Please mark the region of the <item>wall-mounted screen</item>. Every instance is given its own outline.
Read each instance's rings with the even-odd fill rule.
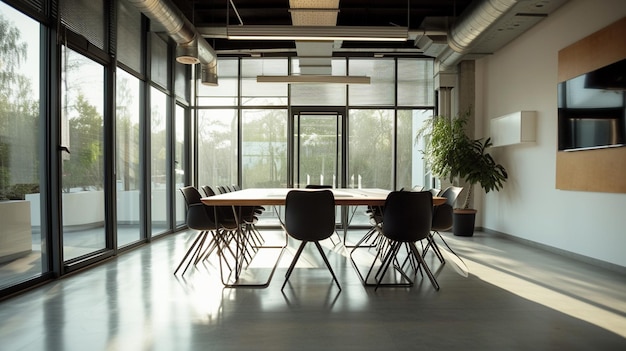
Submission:
[[[625,59],[558,84],[558,150],[569,151],[624,146],[626,142],[626,59]]]

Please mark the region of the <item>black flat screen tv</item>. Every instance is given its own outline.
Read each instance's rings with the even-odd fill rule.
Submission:
[[[626,145],[626,59],[565,81],[558,84],[558,149],[562,151],[572,151],[611,147],[618,147]]]

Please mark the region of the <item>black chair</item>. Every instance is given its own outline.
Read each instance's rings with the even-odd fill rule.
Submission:
[[[291,190],[287,195],[285,205],[285,229],[289,236],[298,240],[302,241],[286,273],[285,280],[281,288],[281,292],[287,283],[302,252],[307,243],[313,242],[317,248],[340,291],[341,287],[319,242],[330,237],[335,232],[335,203],[333,193],[328,190]]]
[[[433,274],[415,245],[416,242],[427,239],[431,233],[432,213],[432,194],[428,192],[403,192],[396,191],[389,194],[385,203],[382,224],[382,234],[388,240],[386,250],[379,250],[367,276],[369,276],[378,258],[382,256],[381,265],[376,274],[376,289],[380,286],[412,286],[413,282],[403,270],[398,260],[398,255],[402,246],[406,247],[410,259],[415,259],[418,263],[416,270],[423,268],[435,289],[439,291],[439,286]],[[407,282],[403,283],[391,283],[383,284],[382,282],[391,264],[399,272]]]
[[[251,250],[256,251],[257,247],[263,244],[265,241],[260,232],[256,227],[256,223],[258,222],[258,216],[262,214],[264,207],[260,206],[239,206],[232,208],[234,215],[238,216],[239,223],[243,226],[243,230],[245,233],[244,239],[250,244]],[[217,186],[221,194],[241,190],[241,188],[236,185],[230,186]],[[209,186],[203,186],[204,191],[215,193]],[[230,211],[221,205],[220,213],[224,214],[224,211]]]
[[[436,188],[432,188],[428,190],[432,195],[433,196],[438,196],[441,191],[440,189]]]
[[[463,189],[462,187],[450,186],[441,192],[439,196],[446,198],[446,203],[434,207],[431,234],[429,238],[429,242],[423,252],[424,256],[432,245],[435,254],[442,263],[446,262],[439,248],[434,240],[434,233],[438,234],[445,245],[449,247],[440,232],[443,231],[449,231],[453,225],[453,213],[456,200]]]
[[[216,232],[219,228],[215,220],[213,207],[207,206],[202,203],[200,194],[196,188],[192,186],[187,186],[180,189],[186,202],[187,208],[186,225],[191,229],[198,230],[199,232],[195,240],[182,259],[174,272],[175,275],[187,260],[187,264],[182,274],[184,275],[192,262],[198,262],[201,257],[207,256],[216,249],[220,251],[220,242]],[[205,248],[205,246],[210,233],[212,236]]]
[[[228,230],[224,237],[224,242],[228,245],[235,242],[243,253],[244,262],[248,263],[252,260],[253,252],[257,252],[257,248],[264,241],[260,234],[255,228],[251,229],[258,219],[255,215],[254,211],[254,207],[248,206],[215,206],[215,211],[219,223],[224,222],[228,224]],[[215,191],[209,186],[201,186],[207,196],[212,196],[216,195]],[[244,235],[238,238],[236,234],[238,226],[242,226]],[[219,185],[218,190],[222,193],[230,192],[224,187]]]
[[[308,184],[304,187],[307,189],[332,189],[332,185],[324,185],[312,184]],[[338,238],[339,236],[339,242],[337,243],[336,244],[332,237],[330,238],[333,245],[339,245],[337,244],[341,243],[341,238],[339,234],[335,230],[335,235],[336,233]]]
[[[201,188],[207,197],[216,195],[215,191],[209,186],[205,186],[207,185],[201,187]]]

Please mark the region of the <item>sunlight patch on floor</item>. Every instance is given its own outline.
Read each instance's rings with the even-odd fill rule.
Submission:
[[[623,314],[614,312],[602,307],[600,302],[596,305],[570,295],[565,294],[545,286],[542,286],[532,281],[524,279],[517,274],[500,269],[497,269],[466,259],[471,274],[486,282],[505,290],[511,293],[544,306],[595,325],[605,329],[626,338],[626,319]],[[587,300],[593,299],[593,292],[590,290],[589,295],[583,297]],[[545,282],[547,286],[550,282],[550,275],[545,275]],[[567,291],[565,286],[558,289]]]

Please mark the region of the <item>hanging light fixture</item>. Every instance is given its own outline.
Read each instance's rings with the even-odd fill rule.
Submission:
[[[284,40],[317,41],[321,40],[330,41],[406,41],[408,38],[408,29],[405,27],[395,27],[397,26],[383,27],[351,26],[291,26],[285,25],[281,26],[259,25],[245,25],[241,26],[227,26],[227,38],[231,40]]]
[[[307,74],[305,75],[287,75],[283,76],[263,75],[257,76],[257,82],[262,83],[278,83],[301,84],[314,84],[318,83],[333,84],[331,83],[340,84],[371,84],[371,78],[367,76],[345,76],[319,75]]]

